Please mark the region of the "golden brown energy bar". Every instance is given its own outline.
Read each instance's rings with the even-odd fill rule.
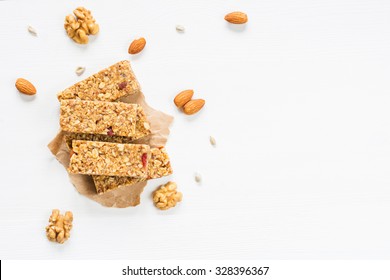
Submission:
[[[62,100],[60,110],[60,126],[63,131],[76,133],[99,134],[111,136],[120,136],[131,137],[135,136],[136,130],[136,117],[139,104],[130,104],[119,102],[86,101],[85,100],[69,99],[71,100]]]
[[[83,133],[66,133],[64,137],[65,142],[68,148],[72,150],[72,141],[75,140],[102,141],[101,142],[128,143],[130,143],[138,139],[145,137],[151,133],[150,129],[150,125],[147,119],[142,107],[138,105],[137,110],[135,133],[133,137],[126,137],[114,135],[93,134]]]
[[[71,99],[93,100],[102,101],[113,101],[126,96],[140,92],[140,86],[130,66],[129,61],[125,60],[117,63],[81,81],[57,94],[58,100]]]
[[[148,174],[148,162],[150,158],[150,148],[148,145],[138,144],[126,144],[102,142],[78,140],[74,140],[72,144],[73,149],[70,157],[69,172],[78,174],[97,175],[122,176],[140,178],[146,178]]]
[[[108,191],[116,189],[120,187],[133,185],[133,184],[144,181],[148,179],[154,179],[166,176],[172,174],[172,170],[169,158],[165,148],[151,148],[151,157],[148,163],[148,177],[146,178],[121,177],[115,176],[110,176],[96,175],[92,176],[95,184],[96,189],[98,194],[102,194]]]

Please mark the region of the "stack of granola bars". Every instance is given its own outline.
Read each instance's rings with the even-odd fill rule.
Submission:
[[[118,101],[123,97],[140,93],[140,88],[128,61],[121,61],[97,73],[59,93],[58,98],[61,104],[60,109],[60,127],[65,133],[64,139],[70,151],[70,163],[68,169],[70,173],[91,175],[98,194],[102,194],[106,192],[123,186],[127,186],[150,179],[158,178],[172,174],[169,157],[164,147],[151,147],[145,144],[135,144],[134,141],[139,140],[151,134],[151,127],[143,108],[138,104],[131,104]]]

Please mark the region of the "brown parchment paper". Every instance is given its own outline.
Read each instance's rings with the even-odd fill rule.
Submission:
[[[133,206],[137,206],[140,202],[140,196],[147,182],[143,182],[128,186],[123,187],[98,195],[97,193],[91,176],[85,175],[68,173],[71,182],[80,194],[99,203],[104,206],[110,207],[123,208]],[[146,115],[151,125],[151,135],[134,142],[148,144],[153,147],[165,146],[170,132],[169,127],[173,120],[173,117],[150,107],[145,101],[145,97],[142,92],[123,98],[120,101],[128,103],[136,103],[141,105],[144,109]],[[61,130],[52,141],[48,145],[48,147],[52,153],[65,168],[67,170],[70,158],[69,151],[63,138],[64,134]]]

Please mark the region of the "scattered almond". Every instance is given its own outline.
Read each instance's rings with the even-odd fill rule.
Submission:
[[[134,40],[130,45],[128,49],[128,53],[131,54],[136,54],[142,51],[144,48],[146,44],[146,40],[142,37],[141,38]]]
[[[236,11],[237,12],[233,12],[226,15],[224,19],[230,23],[237,24],[243,24],[247,22],[248,20],[248,18],[246,14],[242,12]]]
[[[183,110],[185,114],[190,115],[194,114],[201,110],[202,108],[205,104],[205,100],[201,99],[196,99],[188,102],[184,105]]]
[[[27,95],[32,95],[36,94],[36,89],[32,83],[31,83],[27,80],[22,78],[18,78],[16,81],[15,85],[19,92],[20,92]]]
[[[185,104],[191,100],[194,93],[193,90],[185,90],[181,92],[174,98],[174,101],[175,105],[179,108],[183,107]]]

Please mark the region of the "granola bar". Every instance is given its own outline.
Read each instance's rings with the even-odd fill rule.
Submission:
[[[151,127],[149,122],[147,119],[146,115],[142,106],[138,106],[137,108],[136,121],[136,131],[134,137],[133,135],[133,140],[135,140],[146,136],[150,134],[151,134]]]
[[[95,176],[92,176],[95,186],[96,190],[98,194],[102,194],[107,192],[124,186],[128,186],[133,185],[140,182],[146,181],[146,178],[123,177],[115,176],[93,175]]]
[[[151,133],[150,129],[150,125],[147,119],[142,107],[138,105],[137,110],[135,133],[133,137],[128,137],[113,135],[92,134],[84,133],[66,133],[64,137],[65,142],[68,148],[72,150],[72,140],[84,140],[91,141],[110,142],[127,144],[144,137]]]
[[[97,134],[112,136],[114,135],[130,137],[134,136],[136,131],[136,118],[137,110],[139,105],[116,102],[88,101],[72,99],[70,100],[62,100],[60,110],[60,125],[62,130],[68,132],[80,133]]]
[[[66,99],[79,99],[86,100],[109,101],[113,101],[126,96],[140,92],[140,86],[130,66],[129,61],[125,60],[126,61],[121,61],[81,81],[59,93],[57,96],[59,101]]]
[[[151,148],[151,157],[148,163],[148,177],[146,178],[121,177],[117,176],[110,176],[96,175],[92,176],[95,184],[98,195],[106,192],[120,187],[133,185],[133,184],[144,181],[148,179],[154,179],[166,176],[172,174],[172,170],[169,158],[165,148]]]
[[[163,147],[159,147],[161,148],[152,148],[151,151],[150,165],[148,167],[148,179],[155,179],[170,175],[173,172],[171,166],[169,157],[165,148]]]
[[[97,175],[119,176],[123,176],[139,178],[146,178],[148,171],[148,162],[150,158],[150,148],[148,145],[136,144],[124,144],[92,141],[74,140],[72,145],[73,147],[73,152],[70,159],[69,172],[78,174]]]
[[[135,140],[131,137],[126,137],[113,135],[113,136],[97,134],[77,133],[66,133],[64,137],[65,142],[67,146],[71,151],[72,147],[72,144],[73,140],[97,141],[102,142],[111,142],[115,143],[128,144],[133,143],[131,142]]]

